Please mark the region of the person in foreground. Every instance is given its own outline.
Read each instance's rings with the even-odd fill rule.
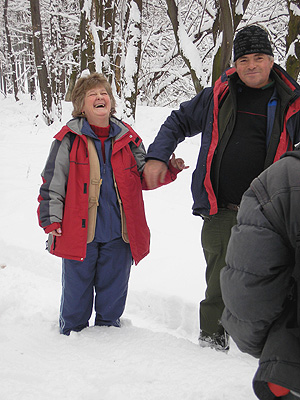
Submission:
[[[167,161],[177,145],[187,137],[202,133],[200,150],[196,167],[192,177],[193,214],[204,218],[201,238],[206,264],[206,287],[205,298],[200,304],[200,327],[199,344],[225,351],[229,349],[228,336],[220,321],[224,307],[220,287],[220,271],[225,265],[225,255],[232,228],[236,223],[236,216],[242,196],[252,180],[300,140],[300,114],[299,85],[280,67],[274,63],[272,48],[265,30],[255,25],[246,27],[238,32],[234,41],[234,67],[224,72],[212,88],[206,88],[191,100],[181,104],[179,110],[173,111],[161,127],[157,136],[148,149],[144,175],[149,187],[154,187],[159,182],[163,182],[167,169]]]
[[[40,189],[38,214],[40,226],[49,234],[48,249],[51,253],[62,258],[62,290],[60,314],[60,333],[67,335],[72,331],[79,331],[88,326],[92,311],[95,291],[95,325],[120,327],[120,319],[125,307],[130,271],[133,259],[137,265],[149,252],[150,235],[145,216],[142,189],[147,189],[143,174],[146,153],[141,139],[131,127],[113,116],[115,112],[115,102],[110,84],[103,75],[95,73],[78,80],[72,93],[73,119],[68,122],[55,137],[44,169],[42,173],[43,183]],[[166,184],[175,180],[178,172],[185,168],[183,159],[175,159],[174,153],[168,165]]]
[[[282,399],[300,399],[300,178],[300,145],[294,151],[286,153],[280,160],[266,170],[252,182],[251,186],[244,194],[238,214],[238,224],[233,228],[226,257],[226,265],[221,272],[221,286],[225,307],[222,317],[223,325],[241,350],[259,359],[259,366],[253,381],[254,390],[258,398],[263,400]]]

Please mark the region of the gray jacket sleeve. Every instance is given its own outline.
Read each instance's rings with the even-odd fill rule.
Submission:
[[[48,226],[54,223],[61,223],[63,215],[64,203],[68,178],[70,161],[70,138],[67,134],[62,141],[55,140],[52,144],[49,155],[42,173],[43,183],[40,189],[40,193],[39,200],[40,204],[39,209],[39,214],[40,224],[44,229]]]
[[[289,250],[283,240],[263,214],[253,190],[249,189],[244,195],[238,215],[238,224],[233,227],[226,258],[226,266],[221,272],[221,289],[225,307],[222,318],[222,323],[227,332],[231,335],[241,351],[248,353],[255,357],[259,357],[263,348],[270,327],[282,312],[289,287],[292,264]]]
[[[143,170],[145,165],[146,152],[145,149],[144,144],[141,142],[139,146],[135,146],[131,141],[129,144],[134,157],[137,163],[137,168],[140,173],[142,173]]]

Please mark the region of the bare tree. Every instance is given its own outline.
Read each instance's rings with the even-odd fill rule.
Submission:
[[[70,76],[68,90],[66,96],[68,102],[71,98],[71,94],[78,76],[85,70],[94,71],[104,73],[112,84],[113,78],[113,71],[116,67],[116,63],[114,57],[114,35],[116,24],[115,18],[117,7],[116,1],[110,0],[94,0],[90,2],[86,0],[79,0],[80,12],[80,19],[78,33],[75,38],[74,44],[73,57],[74,61],[72,71]]]
[[[66,95],[66,101],[71,101],[71,95],[77,79],[83,71],[88,70],[91,72],[96,72],[94,53],[95,53],[94,41],[90,29],[90,23],[92,16],[94,4],[94,0],[91,2],[87,0],[79,0],[79,25],[74,39],[73,56],[73,64],[71,73],[69,79],[69,83]]]
[[[26,74],[27,78],[27,83],[28,89],[29,95],[30,93],[31,100],[35,100],[36,89],[35,76],[35,62],[34,57],[33,40],[33,36],[28,34],[25,35],[25,40],[27,44],[27,48],[25,65],[27,70]]]
[[[93,72],[95,71],[95,63],[94,54],[95,50],[94,47],[94,43],[91,37],[91,33],[89,27],[89,23],[91,19],[92,7],[92,3],[88,0],[79,0],[80,6],[80,24],[79,28],[80,40],[79,55],[80,67],[80,71],[87,69]]]
[[[286,66],[287,71],[296,81],[298,77],[300,70],[300,0],[287,0],[288,9],[289,13],[288,32],[286,36],[286,51],[287,55]]]
[[[79,74],[86,69],[91,72],[95,71],[104,73],[112,85],[116,95],[122,100],[123,108],[123,113],[129,120],[135,118],[137,94],[138,92],[138,79],[140,66],[141,50],[141,30],[142,0],[119,1],[111,0],[93,0],[91,3],[86,0],[80,0],[81,14],[80,18],[78,55],[75,53],[79,60],[80,65],[78,69],[73,71],[70,82],[73,85]],[[70,96],[70,86],[69,84],[68,99]]]
[[[42,104],[43,116],[47,125],[49,125],[53,122],[52,109],[52,100],[50,84],[46,63],[44,55],[42,30],[40,14],[39,0],[30,0],[31,16],[32,21],[33,39],[35,58],[36,66],[37,70],[40,89]]]
[[[62,101],[64,97],[65,93],[65,66],[63,60],[63,55],[65,51],[65,38],[63,34],[62,20],[63,8],[62,0],[52,0],[50,4],[50,43],[49,62],[52,94],[58,119],[61,120],[62,114]]]
[[[5,0],[4,5],[4,13],[3,18],[4,16],[5,30],[7,43],[8,51],[12,73],[12,80],[15,99],[17,101],[19,100],[18,95],[17,77],[16,70],[16,64],[14,52],[12,47],[11,38],[9,30],[7,14],[8,8],[8,0]]]
[[[216,81],[224,70],[230,67],[232,54],[233,40],[236,29],[246,10],[250,0],[217,0],[217,14],[213,26],[213,34],[214,44],[217,50],[214,55],[212,75],[212,84]]]
[[[116,63],[116,49],[118,46],[118,40],[116,37],[116,31],[118,28],[119,23],[118,18],[118,2],[114,0],[94,0],[95,8],[95,23],[92,27],[92,31],[95,43],[97,43],[98,49],[95,48],[95,51],[99,50],[99,54],[96,58],[96,69],[104,74],[108,78],[111,84],[116,75],[121,75],[119,70],[116,74],[116,69],[120,69],[120,65]]]
[[[194,58],[198,58],[200,64],[200,59],[197,49],[193,45],[192,54],[184,50],[186,49],[184,41],[188,40],[188,36],[186,34],[185,38],[182,38],[182,32],[184,32],[184,28],[181,23],[181,20],[177,4],[176,5],[175,0],[166,0],[167,6],[167,12],[172,24],[173,29],[179,53],[189,69],[194,86],[197,93],[202,89],[200,82],[199,76],[195,63],[193,62]]]
[[[80,61],[79,63],[80,58],[79,56],[80,50],[79,52],[80,44],[80,39],[79,35],[76,35],[74,43],[74,48],[72,52],[73,62],[71,72],[69,76],[69,78],[68,87],[66,92],[65,99],[67,101],[71,101],[71,97],[73,89],[75,85],[77,78],[80,73]]]
[[[123,29],[124,33],[122,50],[121,65],[121,82],[122,98],[124,102],[123,111],[124,116],[131,122],[135,119],[137,97],[138,91],[138,79],[140,67],[141,51],[141,30],[142,8],[142,0],[130,0],[126,2],[126,9],[124,14]]]

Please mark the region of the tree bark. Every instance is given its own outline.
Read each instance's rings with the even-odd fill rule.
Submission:
[[[102,72],[112,84],[113,78],[113,72],[115,69],[115,57],[114,53],[116,20],[117,5],[115,0],[94,0],[95,4],[95,13],[96,25],[102,28],[98,30],[98,34],[100,45],[100,50],[101,56],[103,61],[101,66]]]
[[[7,12],[8,8],[8,0],[5,0],[4,5],[4,13],[3,18],[4,16],[5,32],[7,41],[8,53],[11,65],[12,73],[12,81],[15,99],[17,101],[19,100],[18,95],[18,87],[17,80],[16,67],[16,63],[14,54],[12,46],[10,34],[8,24]]]
[[[300,0],[287,0],[287,2],[289,13],[288,32],[286,36],[286,53],[292,53],[287,56],[286,65],[286,70],[296,81],[298,77],[300,70],[300,15],[298,15],[300,6]],[[293,13],[293,8],[298,9],[298,13]]]
[[[131,0],[127,2],[127,6],[124,23],[125,33],[124,41],[125,45],[123,49],[124,58],[123,63],[124,67],[122,79],[123,84],[122,87],[122,98],[123,96],[125,106],[124,113],[127,119],[131,122],[135,119],[138,88],[138,80],[140,67],[141,51],[141,28],[142,6],[142,0]]]
[[[60,121],[62,117],[62,101],[65,94],[65,70],[61,54],[65,51],[65,43],[64,38],[62,34],[62,30],[61,15],[63,11],[61,0],[52,0],[50,7],[50,44],[49,61],[52,93],[56,111],[56,115]]]
[[[187,66],[190,72],[192,79],[196,92],[196,93],[200,92],[203,88],[200,83],[199,78],[195,70],[192,66],[191,62],[186,55],[185,55],[181,46],[178,30],[179,30],[179,19],[178,8],[174,0],[166,0],[168,10],[167,12],[169,17],[172,24],[173,29],[179,53]]]
[[[28,43],[28,70],[28,86],[31,99],[31,100],[35,100],[36,91],[36,87],[34,75],[35,69],[34,56],[33,43],[33,39],[32,35],[28,35],[28,39],[27,37]]]
[[[89,2],[86,0],[80,0],[80,25],[79,29],[80,41],[80,49],[79,53],[80,65],[80,72],[81,72],[87,69],[91,72],[95,72],[94,48],[89,29],[89,25],[91,9],[89,7]]]
[[[44,55],[43,46],[43,42],[41,22],[40,13],[39,0],[30,0],[31,13],[33,36],[33,42],[34,46],[35,60],[40,88],[41,97],[43,114],[46,124],[49,125],[53,123],[52,110],[52,101],[50,84]]]
[[[214,22],[213,27],[213,36],[215,45],[218,45],[218,40],[222,34],[222,42],[217,51],[214,57],[213,63],[212,78],[213,85],[225,69],[230,68],[232,56],[233,40],[236,29],[238,25],[242,18],[242,14],[236,14],[235,6],[236,1],[232,0],[218,0],[218,9],[217,16]],[[245,12],[250,0],[243,0],[243,12]]]

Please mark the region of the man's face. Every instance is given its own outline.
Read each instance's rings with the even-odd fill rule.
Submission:
[[[238,58],[235,63],[236,69],[240,79],[248,86],[252,88],[260,88],[268,84],[270,72],[273,66],[274,62],[268,55],[260,53],[255,53],[253,54],[248,54]]]

